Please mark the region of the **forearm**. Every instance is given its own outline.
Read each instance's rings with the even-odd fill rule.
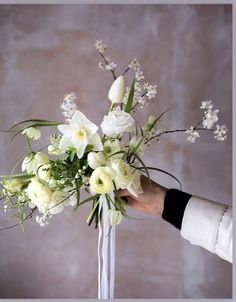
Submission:
[[[164,208],[162,214],[162,218],[177,227],[181,232],[182,237],[194,244],[198,245],[216,254],[227,261],[232,262],[232,209],[226,205],[221,204],[205,199],[191,195],[175,189],[171,189],[166,192],[164,203]]]

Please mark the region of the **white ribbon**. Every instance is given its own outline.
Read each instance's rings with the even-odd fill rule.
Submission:
[[[102,218],[99,223],[98,248],[98,299],[113,299],[114,297],[115,270],[115,226],[113,225],[111,229],[110,221],[107,214],[109,209],[107,203],[105,195],[101,195],[99,202],[99,217],[102,211]],[[114,192],[108,194],[114,203]],[[114,205],[110,202],[111,209],[115,208]]]

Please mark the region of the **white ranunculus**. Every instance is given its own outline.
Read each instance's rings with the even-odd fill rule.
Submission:
[[[92,191],[93,192],[101,194],[105,194],[114,190],[113,181],[114,177],[114,173],[111,168],[107,167],[97,167],[93,172],[90,178],[89,184],[90,182],[90,188]]]
[[[41,183],[37,178],[33,178],[30,183],[27,189],[27,193],[30,200],[30,207],[32,208],[36,206],[39,210],[40,213],[44,213],[47,212],[51,214],[57,214],[61,212],[63,210],[64,206],[64,200],[68,197],[68,193],[63,191],[53,191],[47,186]]]
[[[115,179],[116,188],[119,189],[126,189],[132,194],[137,197],[137,196],[143,192],[141,185],[140,179],[141,175],[138,171],[134,169],[127,163],[120,159],[115,159],[111,161],[111,167],[115,173]]]
[[[52,195],[51,202],[49,207],[48,210],[50,214],[57,214],[63,211],[64,207],[64,202],[68,196],[68,193],[67,193],[63,191],[54,191]]]
[[[58,125],[59,130],[63,135],[60,141],[59,147],[64,153],[70,148],[74,148],[77,150],[77,154],[78,158],[82,158],[86,147],[89,144],[93,145],[93,151],[102,151],[103,147],[99,136],[97,132],[98,128],[95,124],[88,120],[83,113],[77,110],[71,119],[69,124]]]
[[[114,153],[121,151],[122,148],[121,147],[120,141],[116,139],[114,140],[109,140],[111,139],[107,140],[106,140],[104,144],[104,148],[103,152],[106,158],[110,157],[111,155],[110,159],[113,159],[118,157],[122,157],[123,155],[123,153],[119,153],[115,155],[111,156],[112,154],[116,154]]]
[[[106,116],[104,116],[103,121],[101,124],[101,126],[103,133],[109,137],[115,137],[124,132],[130,132],[134,130],[134,120],[129,113],[127,113],[122,110],[118,107],[117,107]]]
[[[95,169],[103,165],[104,165],[105,161],[105,158],[103,153],[101,152],[90,152],[88,155],[87,159],[88,161],[88,165],[93,169]]]
[[[121,188],[122,189],[126,189],[132,181],[132,168],[127,163],[120,159],[115,159],[111,161],[111,167],[115,172],[115,183],[117,187],[117,189]]]
[[[28,196],[31,201],[31,205],[32,204],[38,207],[40,213],[41,212],[42,213],[46,211],[50,205],[51,203],[52,197],[52,193],[51,189],[47,186],[44,185],[37,180],[37,178],[33,178],[28,186],[27,191]]]
[[[41,132],[40,129],[39,129],[36,127],[30,127],[22,131],[22,134],[26,134],[27,137],[34,140],[38,140],[41,136]]]
[[[132,174],[133,178],[132,176],[132,180],[131,182],[127,188],[127,189],[130,193],[136,197],[142,193],[143,193],[143,190],[141,184],[140,177],[141,179],[141,175],[137,170]]]
[[[107,219],[110,223],[110,225],[117,225],[121,222],[122,218],[122,215],[120,211],[118,210],[113,209],[109,209],[107,213]]]
[[[38,177],[42,180],[47,181],[45,182],[49,182],[49,181],[51,177],[51,165],[49,164],[45,164],[47,165],[43,165],[38,168]]]
[[[26,156],[22,163],[22,171],[26,171],[25,170],[29,173],[36,173],[37,170],[40,166],[45,165],[50,163],[49,159],[46,154],[45,154],[41,152],[37,152],[36,154],[32,154],[31,156]]]
[[[125,93],[125,81],[123,76],[119,76],[113,83],[110,88],[108,95],[109,100],[113,103],[112,104],[118,103],[121,102],[124,97]]]

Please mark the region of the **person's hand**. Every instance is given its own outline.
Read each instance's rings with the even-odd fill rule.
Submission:
[[[168,189],[164,187],[151,180],[149,182],[148,178],[142,175],[141,178],[141,184],[144,192],[137,197],[133,196],[128,190],[119,190],[117,191],[117,195],[127,201],[129,205],[138,210],[146,212],[158,214],[162,214],[164,206],[164,200],[167,190]]]

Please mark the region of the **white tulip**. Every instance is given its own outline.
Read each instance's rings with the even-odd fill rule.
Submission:
[[[108,96],[109,99],[112,103],[113,104],[121,102],[124,97],[125,93],[125,81],[123,76],[120,76],[115,80],[111,86],[109,91]]]
[[[88,161],[88,165],[93,169],[95,169],[101,166],[105,163],[105,158],[103,153],[101,152],[90,152],[88,155],[87,159]]]

